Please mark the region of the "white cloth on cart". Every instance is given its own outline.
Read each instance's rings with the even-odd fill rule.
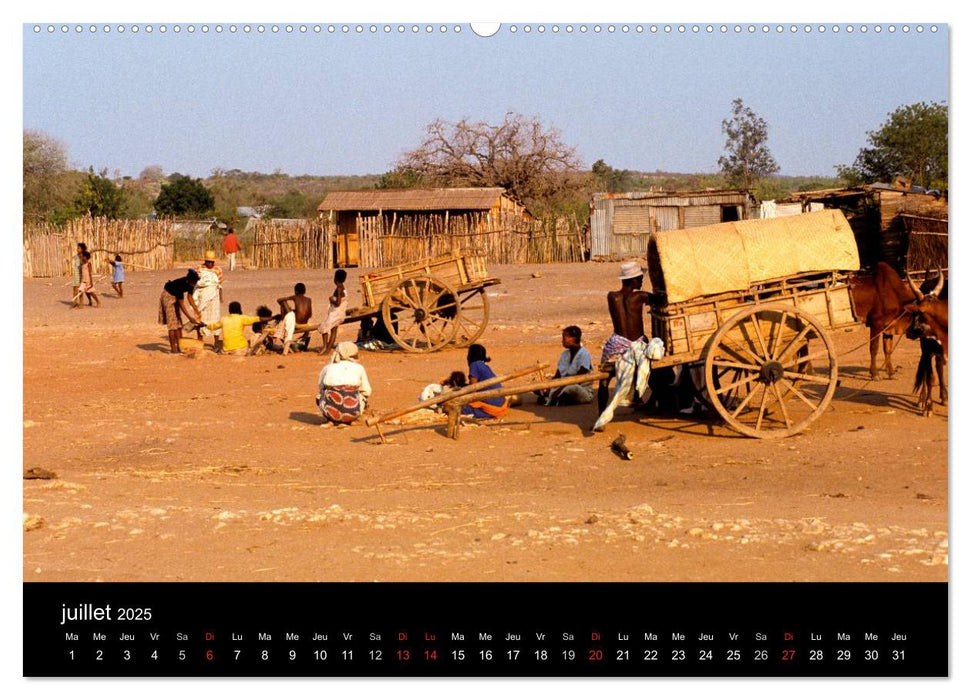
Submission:
[[[618,357],[615,364],[616,378],[614,389],[610,400],[593,427],[593,431],[599,431],[611,421],[618,406],[629,406],[635,395],[643,400],[648,387],[648,380],[651,369],[650,361],[662,358],[664,354],[664,342],[659,338],[653,338],[648,342],[641,340],[633,341],[628,349]]]

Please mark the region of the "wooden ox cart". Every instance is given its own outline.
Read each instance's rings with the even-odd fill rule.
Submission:
[[[652,286],[651,334],[664,340],[666,355],[651,366],[657,368],[688,364],[702,370],[705,399],[730,427],[745,435],[761,438],[781,438],[800,432],[820,416],[830,402],[837,385],[837,356],[829,332],[856,325],[847,274],[859,268],[858,252],[850,225],[840,211],[830,209],[799,216],[735,222],[681,231],[657,232],[649,241],[648,268]]]
[[[464,252],[376,270],[361,276],[363,306],[348,310],[345,323],[358,322],[363,319],[380,317],[386,329],[397,345],[407,351],[419,353],[437,351],[448,345],[467,346],[480,337],[489,321],[489,304],[486,288],[501,283],[498,278],[489,277],[485,267],[485,256],[469,252]]]

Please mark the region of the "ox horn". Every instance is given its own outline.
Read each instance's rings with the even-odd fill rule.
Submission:
[[[914,282],[910,275],[909,270],[906,275],[908,283],[912,291],[916,298],[916,301],[921,301],[924,296],[921,292],[918,287]]]
[[[943,273],[941,268],[939,266],[938,271],[938,277],[937,282],[935,288],[931,291],[929,295],[932,296],[937,297],[942,290],[944,282],[944,278]]]

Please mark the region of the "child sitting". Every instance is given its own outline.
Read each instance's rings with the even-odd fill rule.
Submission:
[[[495,397],[471,402],[462,407],[461,414],[481,419],[502,418],[507,413],[509,402],[509,397]],[[469,367],[468,376],[470,384],[495,378],[496,376],[488,364],[491,360],[487,355],[485,347],[479,344],[473,344],[468,347],[467,360]],[[489,389],[502,389],[501,383],[489,385]]]
[[[467,379],[465,373],[458,371],[454,371],[445,379],[440,383],[432,383],[427,385],[422,391],[419,397],[419,401],[423,402],[441,395],[446,391],[461,388],[467,385]],[[441,410],[440,405],[436,405],[435,410]]]

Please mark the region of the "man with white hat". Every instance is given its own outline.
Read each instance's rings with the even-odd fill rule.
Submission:
[[[202,324],[219,324],[221,313],[220,306],[222,298],[223,271],[216,264],[216,253],[212,250],[206,250],[204,258],[204,262],[195,268],[200,277],[193,293],[193,298],[200,313]],[[216,330],[214,333],[217,344],[221,337],[221,331]],[[203,329],[199,329],[199,338],[202,339]]]
[[[628,261],[621,264],[619,278],[623,284],[620,290],[608,292],[607,301],[613,327],[613,333],[606,342],[602,354],[601,363],[613,359],[625,352],[634,340],[644,340],[643,307],[649,300],[649,294],[641,290],[643,282],[644,270],[637,261]],[[602,413],[606,407],[609,394],[607,381],[601,380],[598,389],[598,408]]]

